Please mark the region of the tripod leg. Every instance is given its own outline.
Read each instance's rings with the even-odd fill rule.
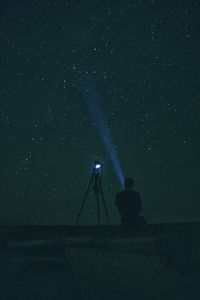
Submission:
[[[98,225],[100,225],[100,211],[99,200],[99,196],[97,191],[96,195],[97,205],[97,215],[98,221]]]
[[[105,212],[108,225],[110,225],[110,222],[108,213],[104,197],[103,192],[101,186],[101,182],[98,176],[99,189],[103,203]]]
[[[93,176],[90,181],[87,189],[82,202],[78,215],[76,220],[75,225],[79,225],[78,224],[80,217],[81,214],[85,203],[88,195],[89,194],[93,179]]]

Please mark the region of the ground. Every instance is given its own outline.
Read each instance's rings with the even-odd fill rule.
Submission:
[[[200,293],[199,281],[200,283],[199,258],[198,254],[199,246],[198,242],[191,248],[184,245],[189,241],[182,239],[173,239],[145,237],[101,238],[92,239],[88,237],[82,238],[66,238],[54,240],[46,239],[23,241],[13,241],[5,243],[1,242],[0,265],[0,299],[4,300],[47,299],[133,299],[141,300],[155,299],[182,299],[199,299]]]

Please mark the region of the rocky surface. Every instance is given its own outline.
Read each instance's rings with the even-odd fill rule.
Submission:
[[[54,234],[43,231],[39,239],[32,239],[33,235],[25,239],[25,233],[16,239],[17,235],[4,238],[1,230],[0,265],[0,299],[4,300],[47,299],[134,299],[140,300],[153,299],[171,299],[182,300],[187,299],[194,300],[200,298],[200,238],[198,226],[169,226],[167,231],[165,227],[145,233],[117,232],[121,234],[109,235],[88,234],[66,235],[66,231],[56,235],[54,230]]]

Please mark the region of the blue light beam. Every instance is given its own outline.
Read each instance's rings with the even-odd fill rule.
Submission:
[[[92,78],[87,76],[88,77],[82,77],[80,81],[81,87],[87,107],[89,111],[91,117],[94,123],[95,123],[101,139],[105,147],[107,152],[110,157],[117,175],[120,183],[123,188],[124,182],[124,177],[122,171],[117,154],[116,150],[113,143],[110,131],[107,125],[105,114],[103,112],[95,86],[95,82]]]

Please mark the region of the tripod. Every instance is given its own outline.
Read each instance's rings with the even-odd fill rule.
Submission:
[[[78,225],[79,220],[84,206],[87,198],[88,194],[93,191],[96,198],[97,204],[97,213],[98,225],[100,225],[100,197],[101,197],[103,204],[108,225],[110,225],[110,222],[108,212],[107,210],[105,201],[101,185],[101,179],[99,175],[98,169],[94,168],[93,171],[90,181],[82,202],[78,215],[76,221],[75,225]]]

